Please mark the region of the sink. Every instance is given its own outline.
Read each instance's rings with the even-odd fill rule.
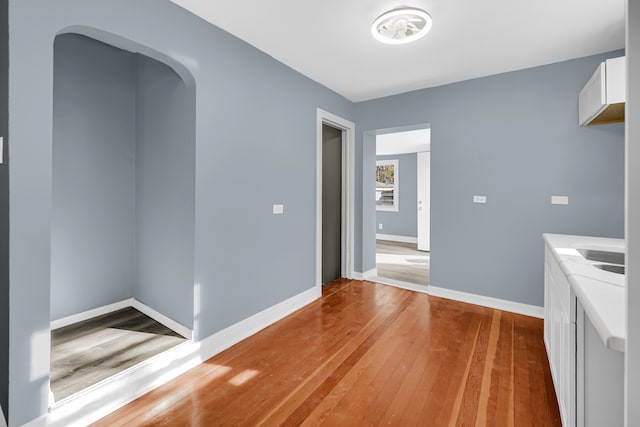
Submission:
[[[600,264],[593,264],[593,266],[602,270],[618,274],[625,274],[625,266],[623,265]]]
[[[615,264],[619,264],[622,267],[625,263],[625,254],[620,252],[614,252],[597,250],[585,249],[578,249],[578,251],[585,259],[593,261],[600,262]],[[624,266],[623,268],[622,275],[624,272]],[[602,267],[596,266],[600,268]],[[607,270],[603,268],[602,269]]]

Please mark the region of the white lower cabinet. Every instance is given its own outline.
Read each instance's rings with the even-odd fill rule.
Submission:
[[[563,427],[623,427],[624,381],[624,353],[607,348],[580,304],[558,262],[549,248],[545,246],[544,303],[544,339],[562,420]]]
[[[576,298],[569,283],[549,249],[545,247],[545,267],[544,288],[545,296],[544,319],[544,339],[546,347],[562,420],[563,426],[576,426],[576,329],[575,316]]]
[[[577,427],[622,427],[624,423],[624,353],[606,347],[589,319],[585,314],[578,300],[577,315],[577,406]]]

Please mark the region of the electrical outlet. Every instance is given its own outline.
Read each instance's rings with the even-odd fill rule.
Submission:
[[[552,196],[551,199],[551,204],[554,205],[568,205],[569,203],[569,201],[568,196]]]
[[[486,196],[482,196],[474,195],[473,198],[473,203],[486,204],[487,200]]]
[[[383,229],[383,224],[379,223],[381,224],[378,224],[378,229],[381,230]]]
[[[284,205],[280,204],[274,204],[273,207],[273,214],[276,215],[282,215],[284,210]]]

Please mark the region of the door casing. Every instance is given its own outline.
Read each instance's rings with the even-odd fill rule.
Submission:
[[[317,112],[316,141],[316,243],[315,286],[320,296],[322,287],[322,125],[326,124],[342,131],[342,219],[341,236],[342,254],[341,267],[342,277],[352,279],[354,274],[354,196],[355,140],[355,124],[343,118],[318,108]]]
[[[417,190],[418,204],[417,230],[418,250],[425,251],[430,251],[430,156],[430,152],[417,152]]]

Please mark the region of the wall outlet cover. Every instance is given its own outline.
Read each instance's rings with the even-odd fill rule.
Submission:
[[[273,214],[275,215],[279,215],[283,214],[284,209],[284,205],[280,204],[274,204],[273,207]]]
[[[567,205],[569,204],[569,200],[568,196],[552,196],[551,199],[551,204],[554,205]]]
[[[474,195],[473,198],[473,203],[487,204],[486,203],[487,199],[486,196],[482,196]]]

